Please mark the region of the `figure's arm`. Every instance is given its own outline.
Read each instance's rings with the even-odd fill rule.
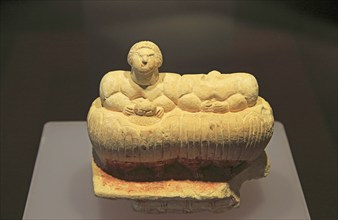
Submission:
[[[233,100],[228,102],[232,102],[236,101],[240,102],[239,105],[244,105],[240,103],[243,102],[243,97],[245,98],[247,105],[247,107],[251,107],[255,105],[258,98],[259,87],[256,79],[253,75],[246,73],[236,73],[233,75],[238,76],[234,78],[238,81],[237,86],[238,86],[237,90],[235,90],[233,95],[228,98]],[[234,107],[235,110],[239,107]],[[242,97],[238,96],[241,95]],[[235,96],[234,97],[234,98],[231,97]]]
[[[100,85],[100,95],[102,106],[110,110],[115,111],[122,112],[128,115],[133,114],[134,114],[134,105],[131,101],[127,96],[120,92],[120,83],[121,83],[116,72],[108,72],[102,79]]]
[[[123,112],[128,115],[133,114],[134,114],[134,107],[135,105],[131,102],[129,98],[120,92],[117,92],[108,97],[104,97],[103,106],[104,107],[110,110],[116,111]]]
[[[178,99],[178,107],[182,109],[183,110],[191,112],[197,112],[201,111],[201,106],[202,102],[201,101],[196,95],[192,93],[189,93],[182,96]]]
[[[165,112],[168,112],[172,110],[176,107],[176,104],[166,96],[164,95],[160,95],[162,96],[157,97],[153,102],[157,109],[156,110],[156,115],[161,115]]]
[[[245,97],[241,94],[238,94],[238,93],[229,97],[226,101],[229,107],[229,111],[234,112],[242,111],[248,107],[248,103]]]
[[[237,93],[229,97],[227,100],[223,101],[213,101],[207,100],[201,103],[201,111],[208,112],[220,113],[231,112],[236,112],[241,111],[247,108],[248,107],[248,103],[244,96],[240,94]]]
[[[199,79],[198,77],[194,77],[189,75],[185,75],[181,77],[180,78],[176,84],[177,88],[177,95],[176,93],[177,99],[177,106],[181,109],[185,111],[192,112],[197,112],[201,111],[201,106],[202,102],[200,98],[193,92],[193,85],[195,85]]]

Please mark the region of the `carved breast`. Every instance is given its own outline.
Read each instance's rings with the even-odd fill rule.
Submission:
[[[134,82],[132,80],[130,77],[130,73],[126,74],[125,74],[122,81],[123,81],[120,86],[120,92],[127,96],[130,100],[133,100],[141,98],[148,99],[146,100],[152,101],[163,94],[163,85],[160,81],[154,85],[149,86],[145,88],[143,88]]]

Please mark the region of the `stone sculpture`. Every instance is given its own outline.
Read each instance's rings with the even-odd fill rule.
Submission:
[[[217,212],[239,205],[239,188],[245,180],[266,176],[269,169],[268,161],[264,150],[272,135],[274,121],[271,107],[264,99],[258,96],[258,85],[255,77],[247,73],[222,74],[217,71],[212,71],[207,74],[192,74],[158,73],[163,59],[159,47],[150,41],[142,41],[132,46],[128,55],[128,61],[132,71],[111,71],[102,78],[100,85],[100,97],[94,101],[88,114],[88,133],[93,146],[93,174],[95,195],[103,197],[133,199],[135,210],[149,212],[190,212],[207,210]]]

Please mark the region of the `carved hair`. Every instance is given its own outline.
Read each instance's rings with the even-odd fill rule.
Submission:
[[[129,65],[132,66],[132,57],[134,53],[138,50],[142,48],[146,48],[150,49],[154,51],[157,64],[158,68],[159,66],[160,68],[163,62],[162,54],[158,46],[154,43],[150,41],[141,41],[139,42],[134,44],[131,48],[128,54],[128,58],[127,59]]]

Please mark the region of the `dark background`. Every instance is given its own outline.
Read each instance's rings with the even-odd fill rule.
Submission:
[[[98,95],[98,88],[100,80],[107,71],[119,69],[129,69],[126,58],[129,49],[133,43],[142,40],[152,40],[160,46],[164,57],[164,63],[160,71],[184,73],[206,73],[214,69],[224,72],[234,72],[245,71],[255,75],[260,85],[260,95],[270,102],[274,110],[275,119],[284,124],[310,213],[312,219],[337,219],[337,37],[337,2],[331,1],[134,1],[1,1],[1,176],[1,219],[22,218],[24,208],[44,123],[51,121],[64,121],[85,120],[90,104]]]

